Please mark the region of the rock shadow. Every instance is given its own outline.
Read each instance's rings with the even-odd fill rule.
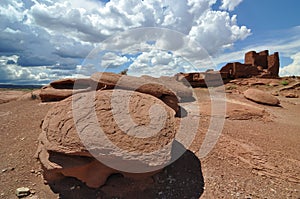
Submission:
[[[181,157],[158,173],[151,177],[137,180],[135,179],[127,178],[120,174],[114,174],[110,176],[102,187],[95,189],[90,188],[80,181],[75,178],[67,177],[49,184],[50,187],[54,193],[58,193],[60,199],[81,199],[85,198],[90,199],[108,199],[112,198],[133,199],[152,199],[156,198],[158,199],[163,198],[168,199],[199,198],[202,194],[204,190],[204,181],[202,173],[200,160],[191,151],[186,150]],[[173,144],[172,157],[175,157],[185,149],[179,142],[175,141]]]
[[[186,109],[185,109],[181,106],[179,106],[179,111],[177,112],[175,116],[181,118],[187,117],[188,113]]]

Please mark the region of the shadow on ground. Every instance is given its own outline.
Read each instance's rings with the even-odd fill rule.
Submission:
[[[168,198],[176,199],[193,198],[197,199],[202,195],[204,188],[204,181],[202,173],[200,160],[190,151],[186,150],[184,154],[177,160],[152,177],[141,180],[135,180],[123,177],[121,174],[114,174],[109,177],[105,185],[97,189],[88,188],[85,184],[74,178],[65,178],[62,180],[49,184],[50,188],[56,193],[58,193],[60,198],[65,199],[81,199],[85,198],[98,199],[119,198],[126,199],[136,199],[140,198],[147,199],[161,198],[170,199]],[[176,157],[176,153],[180,152],[184,148],[180,143],[174,142],[172,154]]]

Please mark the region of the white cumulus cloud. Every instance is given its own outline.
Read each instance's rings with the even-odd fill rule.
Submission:
[[[148,52],[144,52],[136,58],[133,62],[129,67],[128,74],[131,75],[139,76],[144,75],[150,75],[155,77],[164,76],[172,76],[177,73],[182,72],[191,72],[195,70],[191,63],[187,62],[186,60],[179,56],[169,52],[157,49],[152,49],[152,50]]]
[[[300,52],[297,53],[291,56],[291,58],[293,61],[292,63],[288,65],[281,68],[280,67],[279,75],[283,77],[284,76],[291,76],[295,75],[296,76],[300,76]]]
[[[51,70],[49,72],[46,66],[42,66],[38,68],[32,67],[22,67],[16,64],[19,58],[18,56],[0,56],[0,83],[13,83],[16,81],[23,84],[43,84],[49,81],[59,78],[60,77],[55,74],[51,74]]]
[[[184,0],[175,2],[171,0],[145,0],[141,1],[131,0],[111,0],[106,3],[96,0],[42,0],[38,1],[34,0],[23,1],[19,0],[0,0],[0,56],[9,56],[14,55],[19,56],[16,65],[25,74],[28,70],[33,74],[34,70],[48,74],[50,79],[56,75],[60,77],[69,74],[77,75],[78,67],[93,48],[98,46],[109,37],[135,28],[147,27],[166,28],[179,32],[203,46],[210,55],[215,55],[231,46],[236,42],[244,39],[250,35],[250,29],[244,26],[239,26],[236,16],[227,12],[234,9],[241,1],[237,0],[229,1],[223,0],[221,10],[212,10],[216,0]],[[166,74],[173,67],[177,70],[177,62],[169,61],[167,53],[164,58],[157,54],[151,60],[152,66],[163,73],[157,75]],[[116,67],[126,62],[127,57],[111,54],[101,63],[109,67]],[[22,77],[17,75],[9,76],[12,65],[1,68],[6,80],[15,77]],[[34,80],[45,76],[26,76]],[[175,42],[171,47],[177,49],[180,42]],[[123,44],[133,48],[134,43],[127,42]],[[188,56],[194,53],[189,53],[187,48],[183,48]],[[145,44],[140,50],[148,48]],[[166,45],[166,42],[160,42],[160,45]],[[148,71],[143,69],[142,74]],[[140,37],[142,33],[135,36]],[[158,67],[163,67],[160,71]],[[135,40],[134,34],[132,40]],[[47,70],[43,67],[47,66]]]
[[[239,5],[243,0],[222,0],[222,6],[221,4],[220,9],[232,11],[236,8],[235,7]]]
[[[109,53],[106,53],[102,56],[101,61],[101,66],[105,68],[112,68],[119,67],[128,62],[129,60],[126,56],[118,55],[112,52],[107,52]]]

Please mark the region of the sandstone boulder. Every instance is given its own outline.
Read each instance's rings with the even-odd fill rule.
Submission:
[[[77,78],[79,79],[71,78],[65,78],[67,79],[62,79],[54,81],[50,83],[50,86],[56,89],[73,89],[76,80],[76,88],[74,89],[84,89],[90,87],[90,81],[92,81],[88,78]]]
[[[96,82],[98,87],[100,86],[100,90],[103,87],[115,88],[129,90],[133,90],[139,92],[148,94],[154,96],[158,98],[162,97],[164,95],[175,96],[175,94],[169,89],[165,86],[154,81],[150,81],[144,78],[135,77],[133,76],[121,75],[113,73],[109,73],[105,72],[106,73],[97,72],[99,73],[94,73],[91,77],[92,81]]]
[[[64,99],[72,95],[73,93],[71,89],[56,89],[49,85],[42,87],[41,91],[39,95],[40,97],[42,102],[59,101]]]
[[[111,89],[116,88],[120,89],[138,91],[136,92],[145,93],[154,96],[160,99],[175,110],[175,112],[179,112],[178,99],[176,95],[176,91],[174,92],[166,86],[159,81],[147,78],[143,78],[118,74],[105,72],[97,72],[99,73],[94,73],[91,77],[92,82],[90,86],[94,89]],[[190,96],[190,93],[186,94],[183,91],[178,93],[184,93],[185,96]]]
[[[52,85],[47,85],[43,87],[42,86],[41,92],[40,90],[39,96],[42,102],[47,102],[60,101],[69,97],[77,93],[86,92],[90,91],[90,87],[86,88],[79,89],[81,88],[80,86],[73,90],[74,89],[67,89],[69,88],[61,89],[57,89],[51,86]]]
[[[145,93],[157,97],[174,110],[180,116],[180,111],[179,107],[178,102],[194,101],[192,89],[186,86],[182,82],[178,82],[175,77],[164,77],[156,78],[148,76],[138,77],[129,76],[106,72],[99,72],[92,75],[90,79],[81,79],[69,78],[57,80],[50,83],[50,85],[44,86],[41,90],[40,97],[43,102],[55,101],[59,101],[64,99],[74,94],[74,93],[85,92],[92,90],[107,90],[114,89],[133,90],[141,93]]]
[[[178,97],[180,102],[194,101],[195,100],[193,97],[193,92],[192,88],[187,86],[182,82],[176,80],[176,77],[173,76],[173,77],[164,76],[157,78],[150,76],[144,75],[140,78],[146,79],[145,80],[163,85],[174,93],[175,93],[177,97]]]
[[[256,89],[249,89],[244,92],[245,99],[246,98],[255,102],[268,105],[273,105],[275,106],[280,104],[280,102],[277,98],[270,94],[260,90]]]
[[[90,90],[90,85],[91,80],[87,78],[86,79],[82,78],[77,79],[73,78],[65,78],[67,79],[62,79],[51,82],[50,85],[45,85],[47,86],[42,87],[41,91],[39,95],[43,103],[44,102],[59,101],[64,99],[74,94],[74,93],[83,92]],[[76,81],[76,86],[75,84]]]
[[[98,187],[104,184],[107,177],[113,173],[121,173],[133,177],[141,175],[131,173],[154,172],[161,169],[168,164],[171,159],[171,149],[173,140],[175,136],[175,112],[160,100],[150,95],[142,93],[123,90],[99,90],[95,92],[89,92],[79,93],[59,102],[52,107],[45,118],[42,127],[42,132],[39,138],[39,146],[37,155],[44,169],[44,176],[46,180],[53,181],[64,176],[69,176],[74,177],[84,182],[91,187]]]

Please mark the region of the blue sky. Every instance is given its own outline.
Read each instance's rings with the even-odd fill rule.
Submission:
[[[229,50],[229,52],[236,52],[240,50],[261,50],[265,47],[271,50],[271,53],[279,50],[281,66],[286,66],[290,64],[294,61],[291,57],[295,53],[300,52],[300,48],[297,42],[300,38],[300,13],[298,8],[300,7],[300,1],[295,0],[285,1],[274,1],[266,0],[262,1],[258,0],[244,0],[230,13],[238,15],[238,24],[245,25],[251,30],[251,35],[244,40],[236,42],[234,49]],[[284,47],[289,44],[293,42],[294,39],[296,47],[292,48]],[[296,72],[289,75],[295,74],[300,75],[300,67],[298,67]],[[276,47],[282,43],[282,50]],[[218,2],[214,7],[219,7]],[[242,56],[239,61],[243,61]]]
[[[277,30],[287,29],[292,27],[299,26],[299,15],[300,17],[299,10],[300,2],[296,0],[278,1],[274,1],[266,0],[262,1],[258,0],[245,0],[232,12],[237,14],[239,18],[239,22],[242,24],[245,24],[255,32],[252,33],[259,34],[263,34],[270,31]]]
[[[300,12],[296,9],[300,8],[300,0],[262,0],[185,0],[179,1],[163,0],[113,0],[109,1],[89,0],[73,0],[69,1],[61,0],[0,0],[0,83],[29,84],[46,84],[53,80],[66,77],[79,77],[84,75],[88,76],[95,71],[111,71],[118,72],[127,67],[129,74],[136,75],[146,74],[155,76],[166,75],[171,75],[177,72],[203,71],[209,68],[218,69],[227,62],[238,61],[243,62],[244,53],[251,50],[259,51],[269,49],[271,53],[278,51],[280,55],[281,66],[280,75],[300,75]],[[145,27],[163,28],[171,31],[157,30],[157,38],[153,37],[153,31],[131,31]],[[93,50],[103,48],[103,53],[90,63],[88,58]],[[205,49],[205,53],[197,52],[197,45]],[[185,38],[189,39],[184,41],[183,45],[179,48],[179,42]],[[152,37],[157,41],[150,42],[146,38]],[[207,61],[208,56],[211,60]]]

